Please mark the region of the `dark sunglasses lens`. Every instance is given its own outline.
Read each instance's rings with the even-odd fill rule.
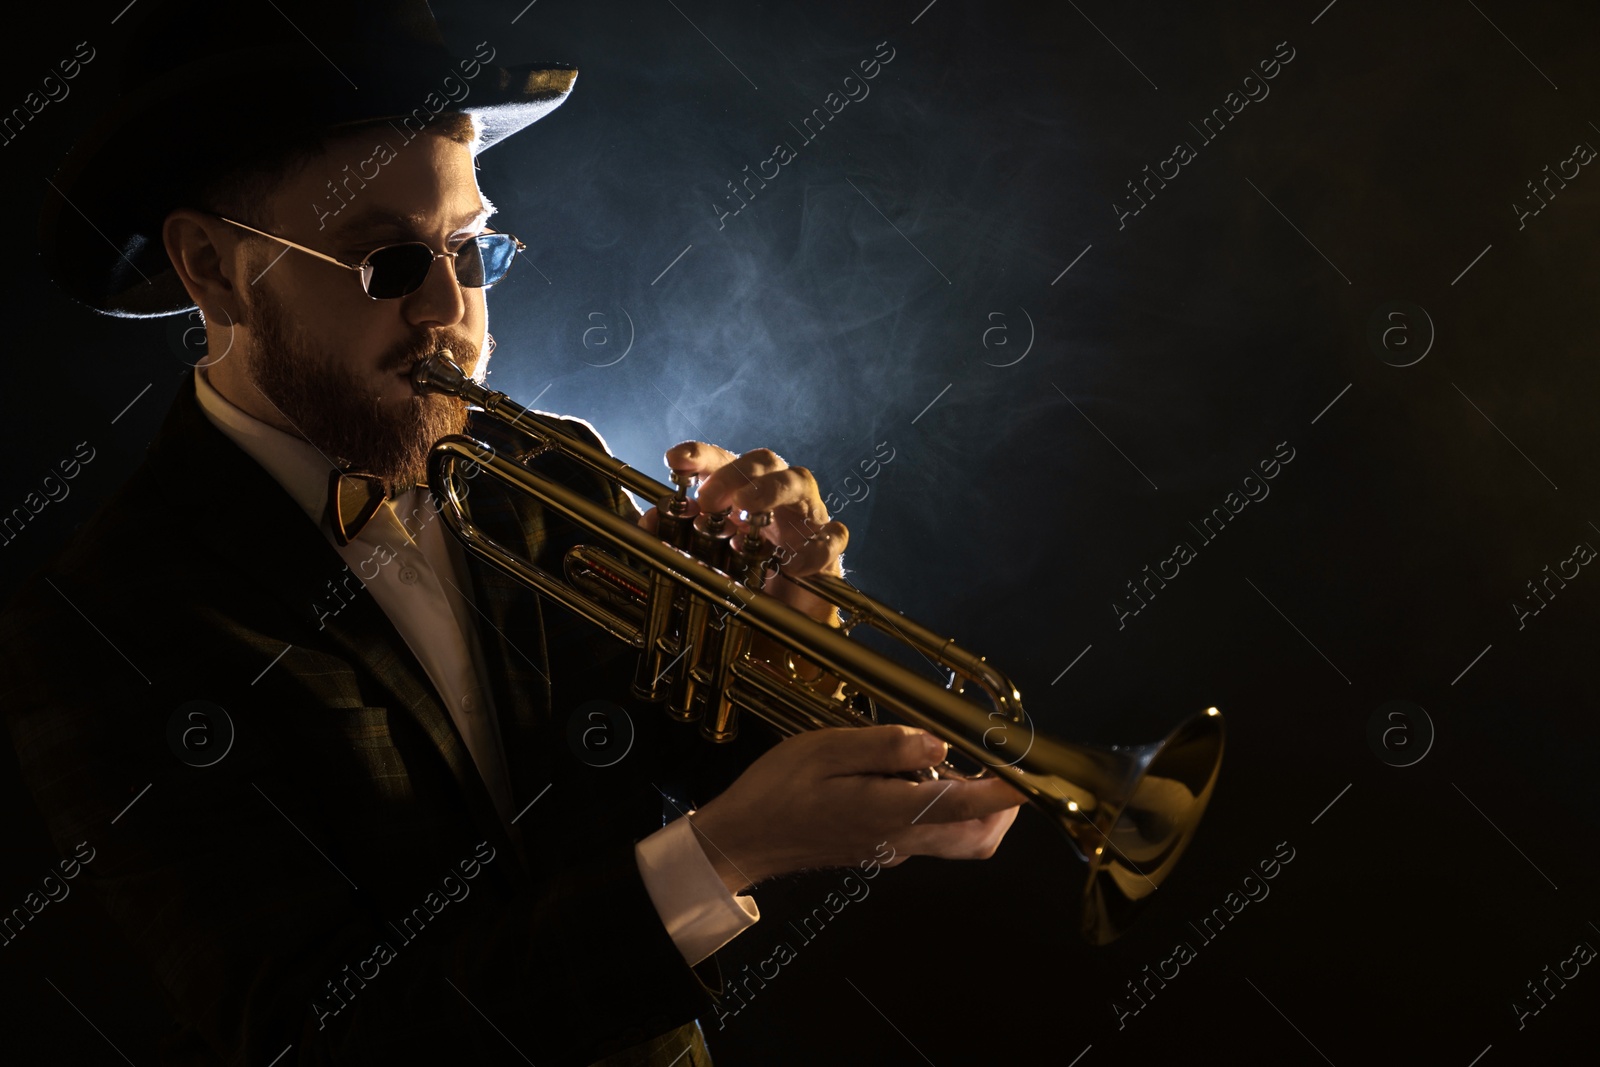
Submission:
[[[504,277],[509,270],[516,251],[515,239],[507,234],[482,234],[464,245],[457,260],[457,277],[462,285],[472,287],[485,287],[493,285]]]
[[[377,250],[368,257],[370,272],[367,288],[368,295],[376,299],[396,298],[416,291],[424,282],[433,260],[433,252],[423,244],[411,243],[391,246]]]

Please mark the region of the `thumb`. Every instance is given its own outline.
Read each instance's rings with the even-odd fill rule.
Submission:
[[[926,730],[899,724],[841,728],[830,748],[830,774],[838,775],[859,774],[886,774],[917,770],[932,766],[944,760],[949,745]]]

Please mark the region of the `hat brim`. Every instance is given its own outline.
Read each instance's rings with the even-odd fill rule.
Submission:
[[[216,56],[148,85],[136,98],[123,100],[77,141],[48,185],[40,211],[40,252],[45,272],[72,298],[106,315],[139,318],[171,316],[195,309],[166,255],[160,232],[165,217],[193,185],[207,151],[203,138],[241,127],[237,136],[249,136],[249,118],[239,114],[230,95],[204,91],[213,84],[205,70]],[[438,114],[463,113],[472,116],[477,133],[470,150],[475,155],[545,117],[566,100],[576,82],[577,70],[547,63],[505,68],[472,63],[472,75],[442,82],[437,74],[401,79],[365,75],[359,71],[285,71],[279,56],[256,56],[264,95],[279,116],[313,116],[302,123],[332,132],[343,126],[387,120],[402,128],[420,128]],[[250,85],[252,56],[226,56],[229,82]],[[438,70],[437,62],[412,68]]]

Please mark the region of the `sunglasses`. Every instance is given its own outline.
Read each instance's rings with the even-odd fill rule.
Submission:
[[[481,234],[468,240],[455,252],[436,252],[424,242],[407,242],[388,245],[371,251],[357,263],[347,263],[326,254],[217,214],[223,221],[346,269],[358,272],[363,291],[374,300],[395,299],[417,291],[424,283],[434,261],[442,257],[454,260],[455,278],[462,287],[486,288],[501,280],[508,272],[515,254],[525,248],[523,242],[509,234],[495,232]]]

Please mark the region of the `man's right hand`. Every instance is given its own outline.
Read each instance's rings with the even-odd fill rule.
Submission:
[[[705,852],[730,892],[739,892],[767,878],[806,868],[851,866],[872,855],[885,840],[895,849],[895,858],[882,865],[893,868],[913,854],[958,859],[983,859],[992,856],[1025,798],[1001,779],[912,781],[889,775],[931,767],[943,760],[949,746],[927,731],[899,724],[868,727],[840,727],[804,732],[785,739],[758,758],[721,794],[689,816]]]

